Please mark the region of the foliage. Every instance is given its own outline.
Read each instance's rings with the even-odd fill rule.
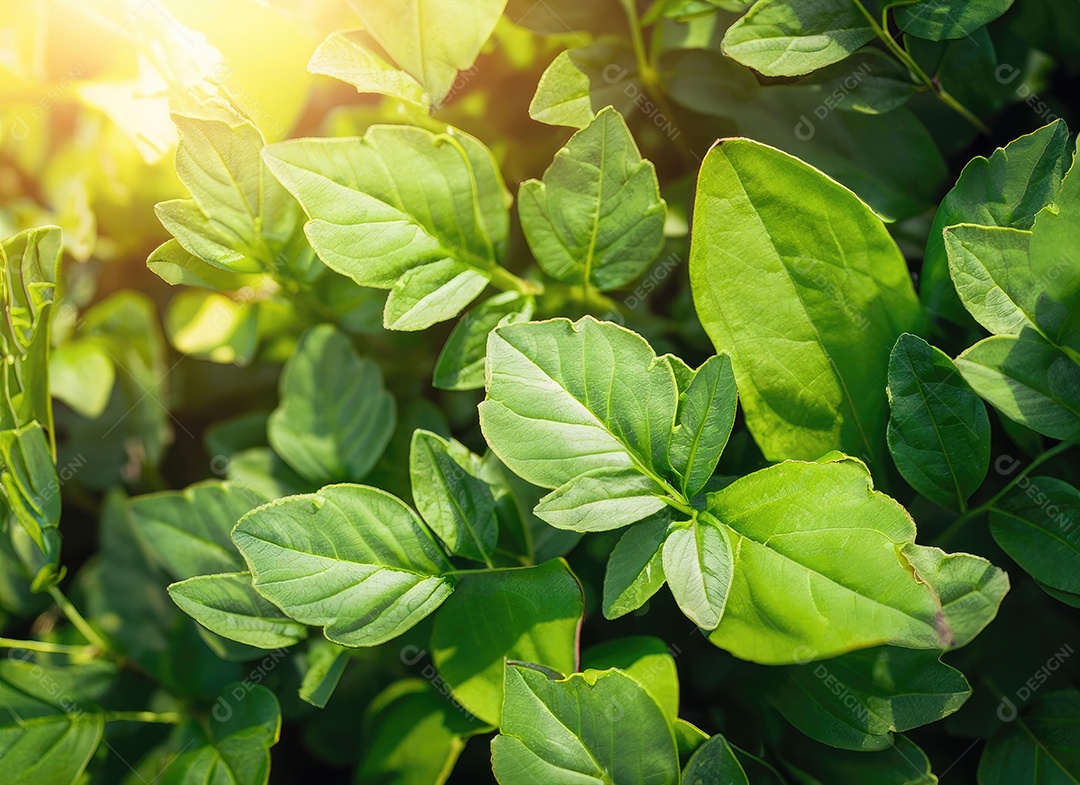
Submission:
[[[799,0],[349,0],[156,0],[133,10],[102,0],[63,17],[45,0],[0,15],[0,300],[0,649],[0,780],[51,785],[317,782],[626,785],[826,785],[968,781],[982,785],[1080,782],[1080,177],[1066,119],[1077,121],[1080,9],[1049,1]]]

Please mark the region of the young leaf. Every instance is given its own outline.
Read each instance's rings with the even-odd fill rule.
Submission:
[[[888,390],[891,413],[887,432],[889,449],[902,475],[922,495],[947,508],[961,510],[986,477],[990,459],[990,425],[985,405],[967,386],[949,357],[916,336],[904,333],[898,340],[890,357]]]
[[[0,295],[5,318],[0,319],[0,344],[6,368],[1,375],[5,402],[0,408],[0,429],[17,428],[35,421],[40,423],[52,439],[53,420],[48,378],[48,363],[51,321],[63,246],[61,230],[57,227],[42,227],[21,232],[0,242]]]
[[[319,45],[308,64],[308,70],[313,73],[333,77],[351,84],[361,93],[379,93],[399,98],[426,107],[432,103],[424,88],[415,78],[393,66],[379,55],[379,46],[362,30],[352,31],[338,31],[331,34]]]
[[[1025,328],[1017,335],[998,335],[983,340],[968,349],[956,358],[956,364],[967,383],[985,400],[1010,419],[1049,437],[1070,441],[1080,439],[1080,366],[1031,328]]]
[[[376,696],[368,706],[364,718],[364,742],[356,782],[442,783],[450,773],[468,738],[485,730],[485,726],[452,701],[439,693],[433,685],[420,679],[404,679],[393,683]]]
[[[694,374],[688,386],[681,392],[679,410],[671,441],[671,460],[673,468],[682,479],[681,489],[686,497],[693,499],[711,478],[728,439],[736,416],[737,396],[735,377],[730,358],[727,354],[718,354],[705,362]]]
[[[374,646],[396,637],[438,608],[453,590],[451,579],[441,575],[452,567],[419,519],[403,502],[383,491],[360,485],[333,485],[311,495],[289,497],[260,507],[242,518],[233,531],[233,540],[249,565],[255,589],[292,618],[306,624],[324,626],[327,639],[345,646]]]
[[[893,734],[934,722],[957,711],[971,693],[968,683],[960,672],[940,661],[940,653],[916,651],[892,647],[879,647],[820,662],[784,667],[785,676],[770,689],[769,700],[796,728],[817,741],[839,748],[859,751],[882,750],[894,745]]]
[[[524,233],[537,262],[551,276],[568,284],[592,286],[602,291],[621,287],[638,276],[655,258],[663,246],[666,209],[653,165],[642,158],[621,114],[608,106],[586,127],[573,136],[545,172],[542,181],[530,180],[522,184],[518,204]]]
[[[170,585],[168,591],[174,602],[186,613],[209,630],[227,639],[263,649],[276,649],[294,645],[307,636],[307,627],[288,618],[276,607],[254,590],[250,574],[240,572],[198,576]]]
[[[834,449],[867,457],[876,467],[883,455],[887,403],[885,393],[889,350],[903,331],[918,331],[922,318],[904,258],[882,222],[851,192],[801,161],[773,148],[742,138],[722,141],[708,153],[699,178],[690,264],[691,284],[699,317],[718,351],[730,352],[749,429],[768,460],[813,459]]]
[[[162,202],[155,207],[158,219],[188,253],[212,266],[235,273],[262,273],[284,266],[303,273],[309,273],[314,256],[301,235],[303,216],[297,204],[269,173],[260,157],[265,143],[258,128],[227,105],[218,102],[188,107],[172,116],[180,136],[176,159],[176,171],[192,198]],[[150,257],[156,261],[168,256],[168,242]]]
[[[304,675],[298,693],[299,697],[306,702],[319,708],[325,708],[337,686],[350,658],[348,650],[325,639],[313,639],[308,645],[304,661]]]
[[[566,483],[542,498],[533,511],[536,516],[555,528],[582,532],[605,531],[630,525],[658,512],[666,506],[662,497],[663,489],[653,480],[633,468],[594,469]]]
[[[600,40],[589,45],[564,51],[553,60],[542,76],[529,108],[530,117],[538,122],[581,129],[587,127],[604,107],[613,106],[626,116],[633,108],[633,101],[644,89],[639,79],[633,52],[629,46],[616,40]]]
[[[1026,327],[1037,329],[1035,320],[1038,297],[1038,284],[1030,263],[1031,232],[1019,229],[962,224],[945,228],[944,236],[949,272],[961,303],[979,324],[996,335],[1018,335]]]
[[[603,590],[603,615],[608,619],[618,618],[639,608],[647,602],[665,582],[663,563],[663,547],[670,523],[670,514],[663,512],[629,528],[623,535],[613,550],[607,564]]]
[[[393,433],[396,407],[393,397],[384,389],[382,371],[373,361],[358,357],[348,338],[329,325],[309,329],[286,365],[280,381],[281,404],[270,416],[267,432],[271,447],[294,469],[312,484],[360,480],[370,472],[384,451]]]
[[[655,480],[667,462],[668,443],[677,407],[677,390],[671,366],[657,361],[652,349],[640,336],[621,327],[587,317],[574,324],[564,319],[500,327],[489,338],[487,399],[480,405],[480,424],[491,448],[512,471],[531,483],[548,488],[559,487],[594,469],[633,469]]]
[[[311,219],[306,226],[307,237],[325,265],[364,286],[391,290],[383,316],[387,329],[420,330],[460,313],[495,277],[508,288],[527,288],[497,264],[505,252],[509,227],[509,195],[490,151],[474,138],[451,128],[441,135],[410,126],[372,126],[363,138],[301,139],[269,146],[264,157],[271,170],[301,203]]]
[[[766,76],[793,76],[802,75],[842,60],[874,39],[875,33],[868,18],[859,11],[855,3],[844,0],[813,0],[809,2],[796,2],[792,0],[758,0],[741,19],[729,28],[723,39],[722,50],[726,55]]]
[[[476,0],[463,4],[442,2],[438,0],[409,0],[391,5],[375,0],[350,0],[350,4],[362,21],[365,28],[401,69],[421,83],[435,104],[441,102],[453,87],[459,71],[469,69],[492,32],[506,5],[506,0]]]
[[[751,785],[742,766],[731,747],[723,736],[715,735],[698,748],[691,758],[682,774],[682,784],[687,785]]]
[[[182,736],[181,752],[164,766],[157,781],[163,785],[185,785],[192,782],[220,783],[224,785],[263,785],[268,781],[270,762],[270,749],[279,739],[281,716],[277,698],[264,686],[245,682],[231,685],[222,691],[205,726],[192,721],[185,726]]]
[[[747,476],[708,496],[707,508],[731,537],[736,564],[724,615],[709,640],[737,656],[764,664],[788,664],[811,651],[816,659],[885,643],[916,649],[943,649],[966,641],[967,626],[985,626],[994,615],[1000,596],[981,604],[965,604],[966,615],[951,619],[942,606],[961,599],[950,584],[948,593],[941,587],[940,564],[918,550],[910,558],[920,558],[920,578],[898,555],[898,550],[912,546],[916,527],[900,504],[873,489],[866,466],[852,459],[842,458],[821,463],[786,462]],[[960,578],[950,571],[947,577],[968,587],[979,586],[969,574]],[[968,556],[984,574],[993,569],[983,560]],[[833,556],[840,551],[849,557],[841,562]]]
[[[623,785],[676,785],[680,780],[677,752],[671,728],[654,699],[635,680],[617,670],[588,671],[553,682],[546,674],[520,663],[506,667],[505,697],[499,735],[492,741],[492,759],[496,778],[504,785],[525,785],[538,782],[557,782],[578,785],[607,782]]]
[[[230,533],[240,518],[267,500],[247,489],[230,483],[207,481],[189,487],[183,491],[160,492],[131,499],[127,505],[134,524],[157,561],[178,581],[210,573],[235,572],[244,565],[230,538]]]
[[[577,639],[584,608],[581,587],[563,560],[558,559],[533,567],[467,574],[435,618],[431,636],[432,657],[440,675],[462,706],[482,721],[497,725],[503,699],[504,661],[528,659],[561,672],[572,672],[577,666]]]
[[[1013,722],[1005,725],[987,745],[979,762],[978,775],[980,785],[1037,785],[1076,782],[1080,769],[1080,693],[1076,689],[1044,694]]]
[[[905,33],[933,41],[965,38],[1001,16],[1012,6],[1014,0],[983,0],[974,4],[960,0],[917,0],[913,3],[909,0],[896,9],[896,21]]]
[[[417,430],[413,435],[410,457],[410,470],[414,503],[421,516],[452,553],[477,561],[490,562],[498,537],[498,526],[495,514],[496,503],[489,484],[480,478],[480,459],[455,440],[447,440],[429,431]]]
[[[1080,525],[1080,491],[1065,481],[1050,477],[1029,477],[1023,485],[1016,487],[995,503],[990,515],[991,532],[998,545],[1025,570],[1043,585],[1070,594],[1080,593]]]
[[[734,557],[727,533],[708,513],[699,513],[687,524],[674,524],[663,545],[663,567],[666,580],[680,608],[689,619],[703,629],[713,631],[722,619],[731,588],[734,569]]]
[[[483,388],[488,335],[497,327],[504,323],[511,324],[531,320],[535,305],[534,298],[510,291],[502,293],[486,300],[466,313],[452,331],[435,364],[433,383],[435,387],[446,390],[467,390]]]
[[[7,507],[46,556],[53,556],[59,549],[59,534],[57,530],[61,513],[60,483],[44,430],[40,424],[34,422],[20,429],[0,431],[0,487]]]
[[[5,708],[0,717],[0,771],[4,772],[4,785],[34,785],[38,783],[73,783],[79,780],[103,736],[104,716],[100,711],[80,710],[77,701],[65,689],[67,680],[59,681],[53,668],[45,671],[36,663],[5,657],[0,662],[0,704]]]
[[[1032,228],[1037,212],[1054,200],[1071,161],[1068,129],[1063,120],[1056,121],[995,151],[989,158],[977,157],[967,164],[953,188],[942,201],[930,230],[925,253],[920,284],[920,297],[931,313],[941,314],[955,321],[965,315],[951,284],[943,231],[948,227],[967,223],[1025,230]]]

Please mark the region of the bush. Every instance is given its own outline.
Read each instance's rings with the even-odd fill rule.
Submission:
[[[234,1],[90,9],[51,19],[41,3],[10,20],[12,94],[3,99],[2,345],[0,591],[0,778],[5,783],[477,783],[576,785],[848,785],[954,782],[1045,785],[1080,781],[1080,200],[1068,119],[1078,111],[1080,5],[1040,0],[861,2],[857,0],[501,0],[321,3]]]

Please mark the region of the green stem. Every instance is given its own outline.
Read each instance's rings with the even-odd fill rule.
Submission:
[[[33,640],[23,640],[0,637],[0,649],[19,649],[42,653],[78,655],[91,655],[97,652],[97,648],[93,646],[76,646]]]
[[[132,711],[128,712],[105,712],[105,722],[124,721],[164,724],[180,724],[183,720],[183,716],[175,712],[168,712],[160,713],[145,711]]]
[[[964,106],[923,70],[909,53],[899,44],[887,29],[887,9],[883,14],[882,24],[878,22],[860,0],[854,0],[855,5],[867,20],[874,33],[901,62],[932,92],[944,103],[963,117],[984,134],[989,134],[990,130],[979,117]]]
[[[491,277],[490,284],[504,291],[515,291],[525,295],[539,295],[544,291],[544,287],[538,283],[520,278],[499,265],[494,265],[488,271]]]
[[[51,586],[48,591],[53,600],[71,623],[86,639],[92,646],[104,653],[110,652],[110,648],[106,641],[100,637],[90,624],[56,586]]]
[[[674,123],[675,114],[671,105],[661,87],[659,75],[648,55],[635,0],[620,0],[626,16],[639,77],[646,92],[656,103],[667,118]],[[690,169],[696,169],[700,158],[694,154],[680,133],[673,141]]]
[[[988,501],[968,511],[960,516],[938,537],[934,540],[933,544],[939,547],[949,542],[969,520],[987,512],[1033,470],[1072,447],[1076,446],[1076,442],[1063,442],[1039,455]]]

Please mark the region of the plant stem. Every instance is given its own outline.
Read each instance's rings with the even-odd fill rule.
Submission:
[[[494,265],[489,270],[492,285],[504,291],[515,291],[525,295],[537,295],[543,292],[544,288],[541,284],[520,278],[499,265]]]
[[[910,54],[899,44],[887,29],[887,11],[883,13],[882,24],[877,21],[860,0],[854,0],[856,6],[867,20],[874,33],[903,64],[932,92],[944,103],[963,117],[985,135],[991,131],[978,117],[944,89],[942,85],[926,74]]]
[[[178,724],[183,721],[182,715],[175,712],[169,712],[159,713],[147,711],[132,711],[128,712],[105,712],[105,722],[122,721],[126,721],[147,723],[170,724]]]
[[[90,655],[98,651],[95,646],[81,646],[69,645],[33,640],[24,640],[0,637],[0,649],[19,649],[42,653],[78,655]]]
[[[110,652],[110,647],[99,635],[57,586],[51,586],[48,592],[65,616],[87,640],[93,647],[104,653]]]
[[[1076,445],[1076,442],[1062,442],[1038,456],[987,502],[969,510],[960,516],[932,543],[936,546],[941,546],[949,542],[968,521],[988,511],[1032,471],[1039,466]]]
[[[639,78],[646,92],[656,103],[665,116],[673,122],[675,114],[671,105],[661,87],[658,73],[649,57],[642,30],[635,0],[619,0],[626,15]],[[688,166],[692,169],[696,168],[701,159],[695,155],[679,133],[673,141]]]

